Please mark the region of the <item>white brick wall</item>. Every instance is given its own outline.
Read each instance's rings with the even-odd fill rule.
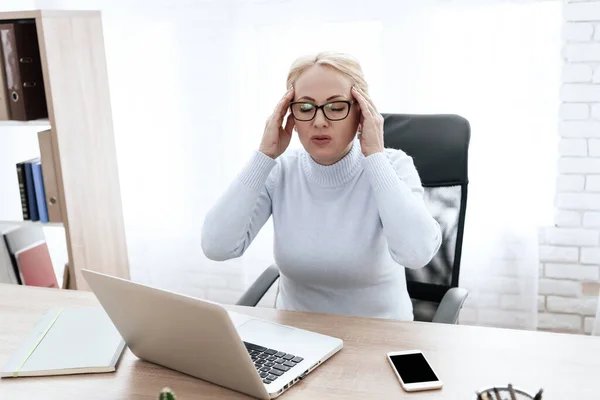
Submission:
[[[600,156],[600,0],[584,1],[566,0],[564,7],[564,18],[563,33],[564,47],[562,53],[563,59],[559,134],[561,138],[558,148],[559,153],[555,221],[555,226],[547,229],[545,233],[546,242],[540,246],[540,260],[543,264],[543,275],[539,280],[538,319],[538,329],[589,334],[592,330],[598,300],[597,296],[586,296],[582,289],[584,282],[598,282],[600,278],[600,192]]]
[[[591,66],[584,64],[568,64],[563,66],[562,77],[563,82],[568,83],[572,83],[591,82],[594,72]]]
[[[597,157],[600,156],[600,140],[596,139],[589,139],[588,142],[589,156],[593,157]],[[577,155],[579,154],[574,154]]]
[[[584,333],[587,334],[591,334],[593,330],[595,322],[595,318],[591,317],[585,317],[584,322]]]
[[[531,309],[531,305],[523,301],[523,296],[519,295],[513,295],[507,294],[500,296],[500,308],[504,310],[512,310],[527,311]],[[540,300],[538,297],[538,306]]]
[[[546,233],[546,240],[548,244],[557,245],[584,246],[594,246],[600,244],[600,235],[597,230],[585,229],[559,228],[549,228]]]
[[[565,21],[589,21],[595,23],[600,21],[600,9],[596,1],[588,2],[584,2],[568,1],[564,9],[564,17]]]
[[[556,226],[561,227],[576,227],[581,226],[582,217],[580,213],[576,211],[570,211],[560,210],[555,213],[555,222]]]
[[[542,295],[538,295],[537,300],[537,306],[538,312],[541,312],[546,311],[545,303],[546,299],[546,297]]]
[[[593,173],[597,174],[600,173],[600,158],[584,157],[577,157],[577,158],[561,155],[559,162],[559,172],[567,174],[570,173]]]
[[[579,249],[575,247],[557,246],[542,245],[540,248],[540,262],[577,262],[579,258]]]
[[[600,101],[600,87],[597,87],[591,84],[564,84],[561,90],[561,100],[568,102],[585,102]]]
[[[581,175],[558,175],[556,183],[556,187],[558,192],[575,192],[584,190],[585,182],[585,177]]]
[[[596,120],[600,120],[600,104],[594,104],[592,105],[591,106],[591,114],[592,118]],[[583,106],[586,104],[578,104],[581,106]],[[581,107],[580,108],[580,114],[581,112]]]
[[[596,228],[600,227],[600,212],[585,212],[583,216],[583,226],[586,227],[596,227]]]
[[[583,265],[577,264],[564,264],[546,263],[544,269],[545,277],[549,278],[568,279],[583,281],[595,281],[599,279],[599,271],[598,266]]]
[[[581,251],[581,257],[580,262],[583,264],[592,264],[596,265],[600,264],[600,248],[582,248]]]
[[[560,117],[564,120],[583,120],[587,119],[590,114],[590,109],[589,105],[585,104],[571,103],[566,103],[561,105],[560,110]],[[595,110],[595,111],[600,113],[600,110]]]
[[[566,46],[564,53],[566,59],[570,62],[593,61],[600,61],[600,44],[594,43],[587,43],[583,44],[571,44]]]
[[[574,281],[551,279],[541,278],[539,284],[539,294],[542,296],[552,295],[572,297],[577,297],[581,296],[582,292],[582,285],[578,282]]]
[[[542,245],[540,248],[540,261],[543,262],[551,261],[556,262],[577,262],[579,259],[579,249],[575,247],[555,246]]]
[[[559,209],[572,210],[600,210],[600,194],[591,194],[569,193],[559,193],[557,196],[557,206]]]
[[[559,332],[569,332],[578,333],[582,331],[582,317],[578,315],[549,313],[540,313],[538,316],[538,326],[540,330],[549,330]]]
[[[586,139],[568,139],[562,138],[559,143],[559,150],[560,154],[567,156],[587,156],[588,152],[588,143]]]
[[[588,175],[586,179],[585,190],[588,191],[596,191],[596,192],[600,191],[600,175]],[[600,141],[598,144],[599,150],[600,148]]]
[[[596,67],[595,72],[594,70],[593,78],[592,82],[595,83],[599,83],[600,81],[600,68]]]
[[[554,312],[576,314],[587,316],[594,316],[598,300],[597,298],[571,298],[552,296],[548,296],[546,300],[546,307],[549,312]]]
[[[592,24],[588,23],[566,23],[563,28],[563,34],[564,38],[570,41],[576,42],[577,41],[590,41],[594,33],[594,28]]]

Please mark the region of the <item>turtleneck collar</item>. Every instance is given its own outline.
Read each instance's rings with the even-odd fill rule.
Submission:
[[[339,161],[331,165],[326,166],[318,163],[305,151],[302,154],[302,161],[301,159],[302,168],[308,179],[321,186],[335,187],[343,185],[355,176],[362,166],[362,161],[363,156],[360,148],[360,144],[358,138],[354,138],[350,151]]]

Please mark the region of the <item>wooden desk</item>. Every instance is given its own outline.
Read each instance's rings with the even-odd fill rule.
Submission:
[[[479,388],[512,382],[515,386],[529,390],[544,388],[544,400],[579,400],[600,398],[598,375],[600,371],[600,338],[596,337],[438,324],[389,321],[228,306],[237,311],[343,338],[345,345],[341,351],[285,393],[281,399],[438,399],[467,400],[474,399],[474,391]],[[168,386],[174,390],[178,400],[199,399],[249,399],[249,397],[141,360],[126,350],[115,373],[50,377],[0,379],[0,399],[83,399],[98,400],[121,399],[157,399],[161,387]],[[0,284],[0,364],[4,364],[21,340],[45,309],[55,306],[98,305],[93,293],[26,287]],[[385,358],[386,351],[422,348],[444,382],[444,389],[436,392],[407,393],[402,390]]]

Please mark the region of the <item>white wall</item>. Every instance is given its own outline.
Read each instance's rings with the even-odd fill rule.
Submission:
[[[225,67],[233,62],[232,50],[227,44],[233,17],[226,2],[164,1],[158,0],[143,2],[135,0],[113,1],[43,1],[36,1],[36,8],[59,9],[96,9],[102,11],[107,62],[127,240],[132,279],[192,295],[229,303],[236,300],[250,281],[241,259],[220,264],[207,260],[201,252],[199,236],[204,212],[237,171],[238,166],[232,160],[232,154],[238,151],[236,119],[222,117],[234,108],[232,73]]]
[[[203,215],[258,144],[265,119],[283,89],[286,70],[293,57],[309,50],[331,47],[354,52],[362,61],[374,98],[384,111],[417,112],[464,112],[474,123],[472,165],[491,163],[500,167],[473,168],[471,210],[516,218],[547,214],[552,205],[549,179],[553,181],[554,127],[558,112],[551,111],[556,86],[542,86],[542,97],[537,91],[544,82],[550,82],[561,58],[535,52],[548,33],[534,27],[535,8],[519,17],[531,20],[531,26],[520,22],[522,42],[502,41],[502,35],[484,31],[466,40],[454,23],[468,14],[433,13],[424,6],[442,2],[386,2],[346,2],[344,7],[310,1],[307,9],[289,11],[289,2],[240,1],[38,0],[34,2],[4,1],[0,8],[15,8],[102,9],[111,97],[132,277],[136,280],[222,302],[234,302],[272,257],[269,250],[272,234],[267,226],[243,258],[219,264],[206,259],[199,248],[199,233]],[[575,197],[588,203],[573,208],[564,202],[587,191],[593,196],[595,164],[586,140],[561,142],[561,171],[567,176],[558,178],[559,206],[565,212],[556,215],[559,228],[544,232],[540,254],[544,276],[539,283],[539,322],[542,328],[580,332],[592,322],[587,316],[592,307],[581,297],[581,278],[597,278],[596,227],[598,217],[589,210],[593,197]],[[493,294],[473,293],[464,315],[464,322],[519,326],[521,299],[514,291],[515,285],[499,285]],[[573,104],[561,107],[561,118],[593,118],[598,94],[594,92],[592,72],[584,69],[595,67],[594,61],[570,61],[573,69],[564,74],[586,77],[590,87],[565,87],[562,96],[588,96],[592,98],[571,97]],[[2,153],[1,163],[7,157],[22,158],[35,150],[35,143],[16,134],[0,135],[0,140],[26,140],[24,154]],[[564,36],[593,40],[593,24],[568,28]],[[523,195],[503,197],[484,183],[490,179]],[[0,212],[17,209],[18,195],[0,196]],[[298,37],[306,23],[314,30],[309,39],[290,44],[289,37]],[[487,20],[469,21],[482,30],[490,28]],[[477,37],[492,37],[493,46],[483,47]],[[572,48],[572,58],[596,49]],[[474,7],[507,1],[493,0],[469,3]],[[527,121],[529,125],[514,132],[513,121]],[[561,128],[582,132],[588,125]],[[341,42],[333,33],[342,30],[346,36]],[[533,74],[531,62],[542,63]],[[426,44],[436,42],[436,53]],[[534,180],[540,184],[536,190],[530,188]],[[564,230],[574,224],[576,231]]]
[[[598,293],[586,296],[581,286],[586,282],[597,283],[600,279],[600,87],[600,11],[600,1],[564,1],[563,53],[564,64],[562,78],[560,117],[560,134],[556,204],[555,227],[546,230],[543,244],[540,252],[544,270],[544,278],[540,280],[540,299],[542,307],[540,315],[540,328],[554,330],[591,333],[598,300]]]
[[[265,119],[283,92],[288,65],[301,53],[329,48],[352,52],[361,60],[375,100],[383,112],[455,112],[467,116],[474,124],[471,208],[478,216],[494,214],[499,219],[542,215],[552,206],[548,180],[553,143],[544,138],[554,136],[551,118],[555,85],[542,85],[553,80],[553,54],[547,55],[552,36],[529,21],[539,11],[532,6],[518,16],[518,31],[508,29],[513,9],[502,7],[491,30],[488,18],[477,19],[484,6],[505,1],[457,2],[468,6],[434,11],[428,6],[445,1],[306,1],[300,9],[285,1],[165,1],[37,0],[37,8],[102,9],[111,96],[131,270],[133,279],[217,301],[233,302],[272,259],[271,244],[272,233],[268,223],[243,258],[219,264],[206,259],[199,248],[199,234],[204,214],[259,143]],[[494,310],[473,292],[472,313],[464,313],[469,323],[514,324],[524,317],[512,304],[526,298],[536,300],[535,286],[527,285],[528,296],[522,298],[511,289],[505,294],[501,277],[497,295],[508,300],[507,307]],[[536,177],[541,187],[519,199],[507,194],[501,197],[489,182],[516,186],[515,192],[528,191],[527,180]],[[503,164],[502,152],[513,149],[512,162]],[[528,162],[533,147],[539,149],[538,163]],[[463,22],[482,35],[473,35],[456,25]],[[473,277],[496,267],[489,264],[486,269],[471,268]],[[524,277],[537,283],[537,275]],[[473,278],[475,287],[482,281]],[[507,271],[490,271],[502,275]]]

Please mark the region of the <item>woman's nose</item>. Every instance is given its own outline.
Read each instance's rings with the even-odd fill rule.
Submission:
[[[314,120],[314,125],[317,127],[324,127],[328,125],[328,121],[324,114],[324,112],[322,109],[318,109],[315,116]]]

